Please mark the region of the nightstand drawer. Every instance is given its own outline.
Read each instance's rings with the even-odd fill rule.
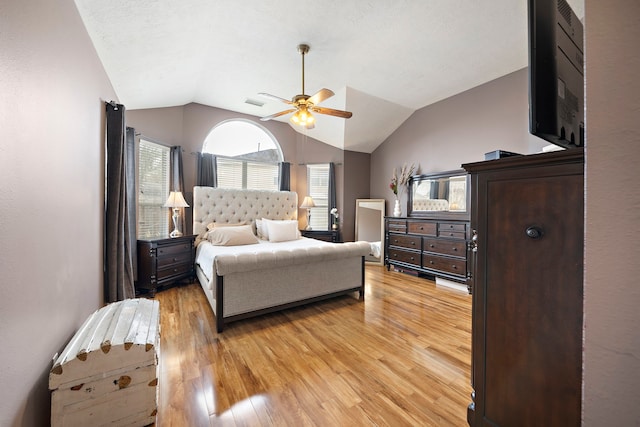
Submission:
[[[192,258],[191,251],[183,252],[175,252],[170,254],[166,254],[163,256],[158,256],[157,261],[157,269],[165,268],[172,265],[179,263],[189,263]],[[160,250],[157,251],[160,252]]]
[[[191,274],[193,271],[193,265],[189,263],[184,263],[180,264],[176,264],[167,266],[163,268],[158,267],[157,273],[157,277],[156,279],[159,283],[167,279],[173,278],[177,276],[182,276],[186,274]]]
[[[188,242],[178,244],[170,245],[161,245],[163,246],[158,245],[157,250],[157,254],[158,258],[167,257],[172,255],[188,253],[192,247],[192,243]]]

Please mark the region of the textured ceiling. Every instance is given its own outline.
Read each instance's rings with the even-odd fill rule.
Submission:
[[[259,97],[258,93],[265,92],[289,99],[301,92],[301,58],[296,45],[307,42],[312,48],[305,58],[305,89],[309,96],[325,86],[337,94],[320,105],[354,112],[348,120],[316,114],[317,124],[307,135],[337,147],[355,151],[371,152],[408,118],[415,110],[527,66],[527,0],[338,0],[310,1],[276,0],[264,1],[210,0],[76,0],[80,14],[120,101],[130,110],[184,105],[193,102],[256,116],[265,116],[285,109],[285,104]],[[578,17],[584,17],[584,0],[568,0]],[[246,104],[247,99],[265,102],[262,107]]]

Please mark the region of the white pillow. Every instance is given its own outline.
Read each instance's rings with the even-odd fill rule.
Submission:
[[[259,241],[253,233],[251,225],[244,225],[242,226],[233,226],[217,227],[209,231],[207,239],[214,245],[223,246],[231,246],[252,244],[259,243]]]
[[[263,219],[263,227],[266,223],[268,230],[268,238],[270,242],[279,242],[295,240],[299,238],[298,223],[296,220],[288,220],[276,221]]]

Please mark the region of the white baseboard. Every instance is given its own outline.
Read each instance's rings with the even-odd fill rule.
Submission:
[[[444,278],[436,277],[436,286],[441,286],[453,289],[461,292],[468,293],[468,290],[466,285],[461,283],[456,282],[445,279]]]

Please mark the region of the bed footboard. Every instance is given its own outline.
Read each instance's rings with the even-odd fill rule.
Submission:
[[[234,273],[223,276],[216,276],[215,293],[215,314],[217,331],[221,333],[227,323],[343,295],[358,292],[360,301],[364,301],[365,279],[365,266],[364,255],[345,259],[332,260],[322,263],[305,264],[303,268],[299,266],[291,266],[278,269],[257,270],[241,273]]]

